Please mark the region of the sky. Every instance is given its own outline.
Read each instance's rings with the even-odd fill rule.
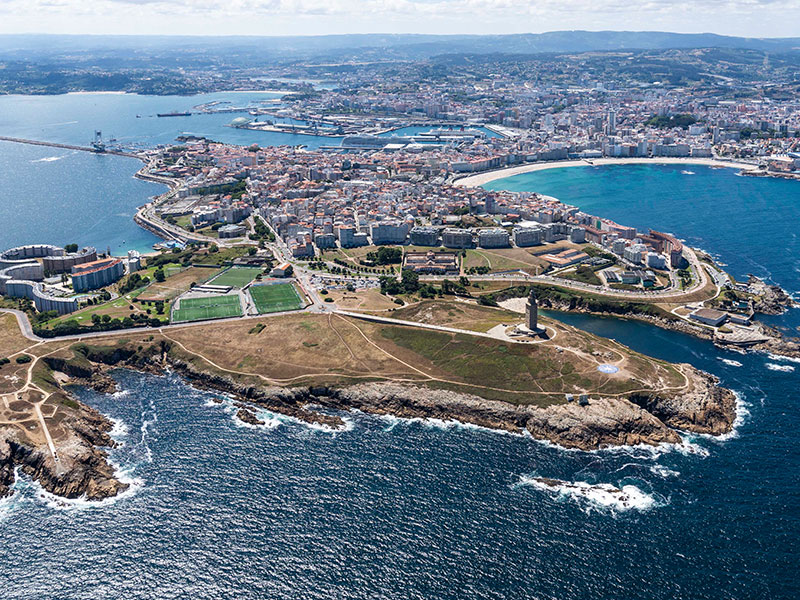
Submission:
[[[0,0],[0,33],[264,35],[309,35],[351,33],[538,33],[547,31],[576,29],[595,30],[665,31],[689,33],[709,32],[750,37],[800,37],[800,0],[557,0]]]

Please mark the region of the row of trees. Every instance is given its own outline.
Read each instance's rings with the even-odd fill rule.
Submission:
[[[89,332],[98,332],[109,331],[126,328],[143,327],[159,327],[168,323],[168,322],[155,317],[151,318],[141,315],[135,320],[131,317],[126,317],[122,319],[116,318],[105,320],[101,317],[99,322],[93,322],[90,326],[82,325],[75,319],[71,319],[56,325],[51,329],[34,327],[34,333],[40,337],[51,338],[67,335],[77,334],[81,334]],[[110,315],[104,315],[105,318]]]

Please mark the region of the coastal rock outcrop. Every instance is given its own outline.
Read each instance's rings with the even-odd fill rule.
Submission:
[[[244,423],[255,426],[264,425],[265,421],[259,419],[253,411],[243,407],[238,410],[236,414],[237,418]]]
[[[781,314],[796,304],[791,296],[779,286],[775,285],[769,285],[759,278],[751,274],[748,280],[748,286],[756,291],[757,295],[757,299],[753,303],[753,310],[758,313],[770,315],[777,315]]]
[[[564,447],[590,450],[611,446],[635,445],[644,444],[655,445],[663,443],[680,443],[680,436],[654,415],[627,400],[618,398],[603,398],[590,401],[585,407],[574,403],[552,406],[537,410],[527,422],[526,428],[536,439],[545,439]]]
[[[736,415],[736,396],[732,391],[718,386],[719,380],[713,376],[685,364],[680,366],[689,379],[690,385],[685,391],[671,395],[651,394],[647,395],[639,394],[632,396],[631,400],[672,428],[699,433],[718,435],[731,431]]]
[[[44,489],[58,496],[70,499],[83,498],[97,500],[115,496],[129,487],[126,483],[119,481],[107,459],[107,454],[98,447],[113,447],[115,443],[108,434],[113,425],[98,412],[78,402],[77,407],[62,419],[61,428],[65,437],[56,440],[56,454],[55,458],[47,445],[34,445],[14,426],[0,426],[0,496],[9,495],[14,481],[14,471],[18,466],[21,471],[40,483]]]

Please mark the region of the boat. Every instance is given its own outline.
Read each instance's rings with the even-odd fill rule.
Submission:
[[[176,117],[191,116],[192,112],[184,112],[174,111],[176,112],[162,113],[157,113],[157,117]]]

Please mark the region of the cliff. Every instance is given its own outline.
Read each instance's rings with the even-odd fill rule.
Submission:
[[[716,379],[687,365],[678,365],[688,384],[679,391],[671,390],[650,393],[589,398],[588,403],[565,402],[539,406],[486,399],[475,395],[420,385],[383,381],[344,386],[281,387],[241,383],[254,380],[243,376],[233,378],[204,370],[172,353],[167,343],[132,350],[122,345],[105,349],[79,345],[74,359],[48,359],[49,368],[69,374],[74,382],[113,392],[114,386],[105,369],[121,366],[154,373],[170,367],[195,386],[235,394],[238,419],[253,426],[262,424],[255,411],[255,406],[333,429],[344,427],[343,418],[329,412],[356,410],[371,414],[413,418],[449,420],[515,433],[528,432],[532,437],[568,448],[587,450],[624,445],[680,443],[679,430],[716,434],[730,432],[735,418],[735,398],[732,392],[719,387]],[[46,443],[33,443],[19,424],[0,427],[0,496],[9,493],[17,466],[53,494],[65,497],[97,500],[116,495],[129,486],[117,480],[102,448],[115,446],[108,433],[113,425],[102,414],[63,394],[58,421],[49,426],[55,437],[57,461]]]
[[[227,378],[205,373],[179,361],[171,361],[173,368],[193,383],[208,388],[232,393],[253,404],[306,421],[336,428],[344,424],[339,417],[318,412],[314,407],[342,410],[359,410],[366,413],[401,417],[452,420],[488,428],[518,433],[527,430],[535,439],[546,440],[564,447],[591,450],[612,446],[646,444],[677,443],[681,441],[676,429],[715,434],[730,432],[735,418],[735,396],[729,390],[718,387],[714,378],[687,365],[681,365],[691,385],[682,393],[591,399],[586,407],[575,403],[555,404],[542,408],[486,399],[473,395],[412,385],[384,382],[365,383],[342,388],[318,387],[283,388],[243,386]],[[243,413],[244,421],[249,422],[250,415]]]
[[[99,500],[114,496],[128,488],[128,485],[117,480],[113,469],[107,460],[107,454],[100,447],[114,447],[115,443],[108,434],[113,426],[103,415],[81,403],[76,403],[77,408],[69,410],[60,422],[60,429],[65,434],[55,440],[56,460],[46,444],[34,444],[17,426],[7,425],[0,427],[0,497],[10,495],[16,467],[40,483],[44,489],[58,496],[71,499],[84,497],[89,500]]]

